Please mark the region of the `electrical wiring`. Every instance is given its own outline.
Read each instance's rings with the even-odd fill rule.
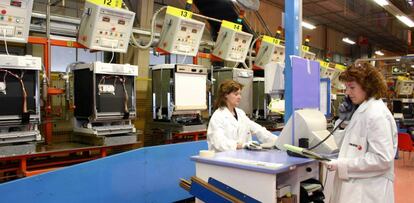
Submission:
[[[111,43],[112,56],[109,62],[109,64],[111,64],[114,58],[114,43]]]
[[[22,70],[21,76],[19,76],[10,71],[4,69],[0,69],[0,72],[4,72],[4,74],[6,74],[10,75],[14,77],[18,80],[20,84],[22,89],[23,105],[23,113],[28,113],[27,106],[27,92],[23,81],[24,73]],[[6,76],[4,76],[4,82],[6,85],[6,79],[5,81]]]
[[[252,69],[253,64],[252,61],[252,51],[253,47],[257,40],[261,39],[261,37],[262,39],[264,35],[261,35],[255,39],[251,44],[249,50],[249,69]]]
[[[105,80],[108,79],[114,78],[114,82],[113,84],[115,88],[116,86],[116,82],[118,79],[121,83],[123,88],[124,94],[124,113],[129,113],[128,104],[129,98],[128,93],[126,87],[126,78],[124,77],[109,75],[111,76],[104,76],[100,79],[99,84],[100,85],[101,85],[105,84]]]
[[[9,54],[6,38],[6,29],[3,29],[3,38],[5,46],[5,49],[8,56]]]
[[[163,6],[155,12],[152,18],[151,23],[151,30],[150,41],[145,45],[140,45],[136,40],[133,34],[134,33],[132,33],[130,38],[132,42],[132,45],[141,49],[148,49],[151,45],[153,43],[154,37],[155,27],[156,19],[159,13],[167,8],[167,6]]]

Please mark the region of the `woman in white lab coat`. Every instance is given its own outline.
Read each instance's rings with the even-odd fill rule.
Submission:
[[[336,171],[335,176],[333,192],[333,196],[330,202],[337,203],[342,203],[346,202],[353,203],[390,203],[394,202],[394,191],[393,187],[394,177],[394,158],[397,148],[397,129],[395,121],[390,111],[380,98],[385,97],[387,87],[384,79],[380,72],[369,64],[364,64],[360,66],[352,66],[340,75],[339,79],[346,84],[346,94],[356,109],[352,115],[343,108],[341,113],[350,115],[350,121],[344,128],[334,135],[340,149],[338,159],[326,163],[328,170]],[[340,123],[341,119],[336,122]]]
[[[250,120],[242,109],[237,108],[241,99],[241,91],[244,85],[232,80],[228,80],[219,85],[214,107],[216,109],[209,122],[207,133],[207,139],[209,150],[213,150],[217,152],[224,151],[242,149],[251,146],[257,146],[252,144],[252,135],[256,135],[259,141],[268,145],[274,146],[276,142],[277,137],[263,127]]]

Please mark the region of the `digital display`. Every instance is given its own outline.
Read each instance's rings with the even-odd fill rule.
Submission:
[[[110,22],[110,18],[108,17],[104,17],[103,16],[102,21],[106,22]]]

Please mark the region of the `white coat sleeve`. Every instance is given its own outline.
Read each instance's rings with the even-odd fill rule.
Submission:
[[[237,142],[238,141],[229,139],[225,134],[226,132],[223,123],[220,119],[212,117],[208,125],[207,136],[207,140],[211,146],[210,150],[212,149],[211,148],[217,151],[223,151],[236,150],[237,148]]]
[[[258,140],[262,143],[266,143],[276,145],[277,137],[277,136],[273,134],[265,128],[246,117],[248,125],[249,125],[250,131],[253,135],[257,136]]]
[[[392,167],[394,156],[393,132],[389,122],[384,115],[377,115],[367,119],[367,127],[368,131],[367,136],[367,143],[368,149],[363,156],[358,157],[354,158],[348,158],[338,159],[338,172],[339,178],[343,179],[356,178],[367,178],[381,175],[387,172],[390,167]]]

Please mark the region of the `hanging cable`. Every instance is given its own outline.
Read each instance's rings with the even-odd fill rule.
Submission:
[[[249,50],[249,69],[252,69],[253,64],[252,61],[252,51],[253,47],[257,40],[262,38],[264,36],[262,35],[261,35],[255,39],[251,44]],[[256,54],[257,56],[257,53]]]
[[[152,44],[154,39],[155,27],[156,19],[159,13],[167,8],[167,6],[163,6],[155,12],[152,18],[151,23],[151,30],[150,41],[145,45],[140,45],[136,40],[132,32],[131,36],[131,40],[133,45],[141,49],[148,49],[151,45]]]
[[[4,72],[4,74],[8,74],[14,77],[18,80],[20,84],[22,89],[23,105],[22,110],[23,108],[23,113],[28,113],[27,106],[27,93],[23,80],[24,73],[22,70],[21,76],[19,76],[10,71],[4,69],[0,69],[0,72]],[[4,75],[4,82],[6,85],[6,81],[5,78],[6,78]]]
[[[4,41],[6,54],[9,55],[9,53],[7,44],[6,35],[6,29],[3,29],[3,39]]]
[[[114,45],[113,47],[114,43],[112,42],[111,44],[112,56],[109,62],[109,64],[111,64],[114,58]]]
[[[109,79],[114,78],[114,82],[113,84],[115,89],[116,85],[116,81],[119,80],[121,83],[123,88],[124,96],[124,108],[125,118],[129,117],[129,113],[128,104],[129,98],[128,93],[126,87],[126,78],[124,77],[110,75],[108,76],[103,76],[100,80],[98,84],[98,85],[102,85],[105,84],[106,79]]]

